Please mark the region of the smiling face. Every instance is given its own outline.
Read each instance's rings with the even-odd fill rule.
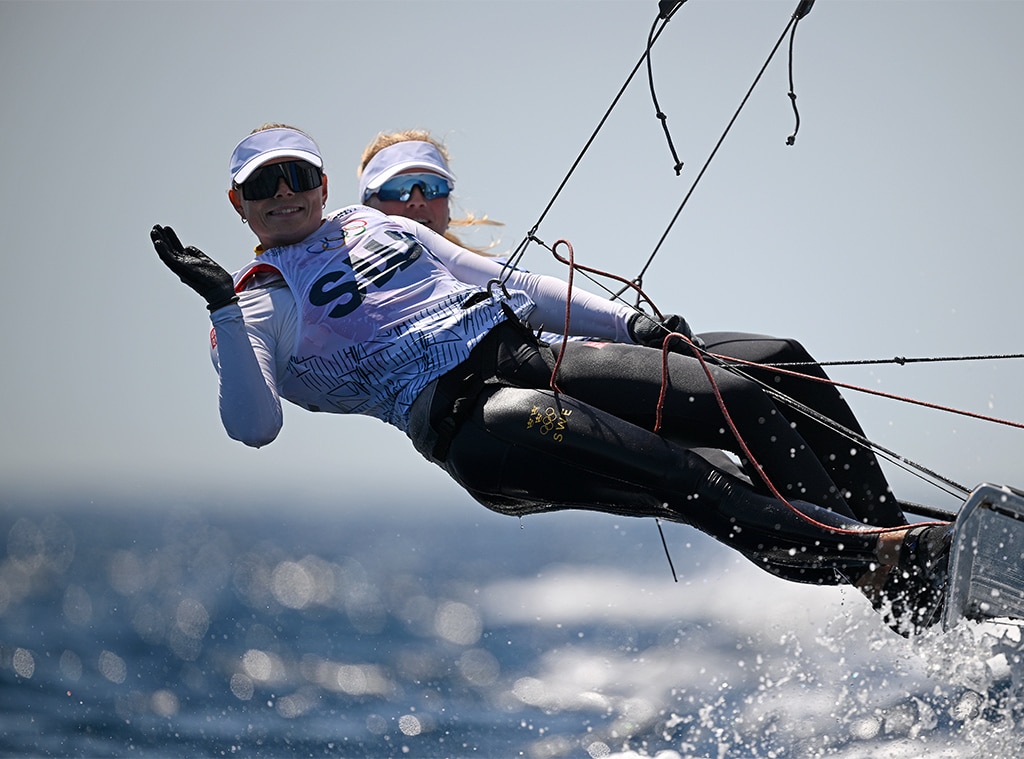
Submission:
[[[323,216],[322,212],[327,200],[327,177],[324,173],[321,186],[304,192],[294,192],[283,177],[279,179],[276,192],[272,197],[260,200],[245,200],[238,187],[228,191],[230,201],[243,220],[246,220],[264,248],[288,245],[300,242],[313,233],[322,223]],[[266,165],[294,160],[289,157],[268,161]]]
[[[427,200],[418,186],[412,189],[409,199],[405,201],[397,200],[383,201],[375,194],[366,200],[365,205],[376,209],[386,214],[400,216],[419,222],[436,233],[443,235],[447,230],[450,222],[449,197],[437,197]],[[398,174],[418,174],[429,173],[420,168],[412,168]]]

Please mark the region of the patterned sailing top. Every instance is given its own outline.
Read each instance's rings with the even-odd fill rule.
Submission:
[[[221,378],[221,417],[230,436],[254,446],[274,440],[281,425],[280,397],[313,411],[368,414],[406,431],[411,403],[430,382],[462,363],[476,344],[506,316],[501,301],[532,327],[563,325],[568,285],[553,277],[506,270],[497,262],[461,248],[412,220],[387,216],[363,206],[349,206],[331,214],[314,234],[299,244],[265,250],[235,275],[240,304],[213,312],[212,354]],[[627,325],[630,308],[575,289],[570,300],[571,332],[630,343]],[[488,285],[505,276],[505,289]]]

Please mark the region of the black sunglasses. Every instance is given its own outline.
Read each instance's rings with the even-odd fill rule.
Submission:
[[[259,168],[244,182],[240,185],[242,196],[245,200],[254,201],[271,198],[276,194],[279,182],[283,178],[290,189],[296,193],[309,191],[322,185],[322,170],[305,161],[297,160],[280,163],[268,164]]]

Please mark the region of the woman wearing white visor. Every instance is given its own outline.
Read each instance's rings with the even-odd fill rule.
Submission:
[[[359,181],[358,194],[359,202],[388,214],[413,219],[458,245],[485,255],[490,247],[475,247],[462,240],[453,230],[482,226],[502,226],[499,222],[467,213],[457,218],[452,217],[452,199],[456,178],[450,167],[450,157],[444,144],[422,129],[380,133],[364,149],[357,171]]]

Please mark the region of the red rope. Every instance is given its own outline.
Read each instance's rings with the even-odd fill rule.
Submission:
[[[568,268],[567,284],[568,284],[566,297],[564,327],[562,333],[562,340],[552,372],[549,385],[552,390],[557,393],[561,392],[557,384],[557,375],[561,365],[570,332],[571,314],[571,297],[573,286],[575,265],[574,260],[574,251],[572,245],[566,240],[559,239],[554,245],[552,252],[558,260],[567,264]],[[561,258],[555,251],[560,244],[564,244],[568,248],[569,254],[568,262]]]
[[[639,299],[647,303],[654,311],[658,319],[663,318],[663,314],[641,288],[635,282],[603,270],[575,263],[571,243],[561,238],[549,249],[558,261],[569,267],[570,277],[572,276],[572,270],[575,269],[616,281],[635,291]],[[571,253],[569,259],[565,259],[557,253],[557,247],[562,244],[566,245]]]

